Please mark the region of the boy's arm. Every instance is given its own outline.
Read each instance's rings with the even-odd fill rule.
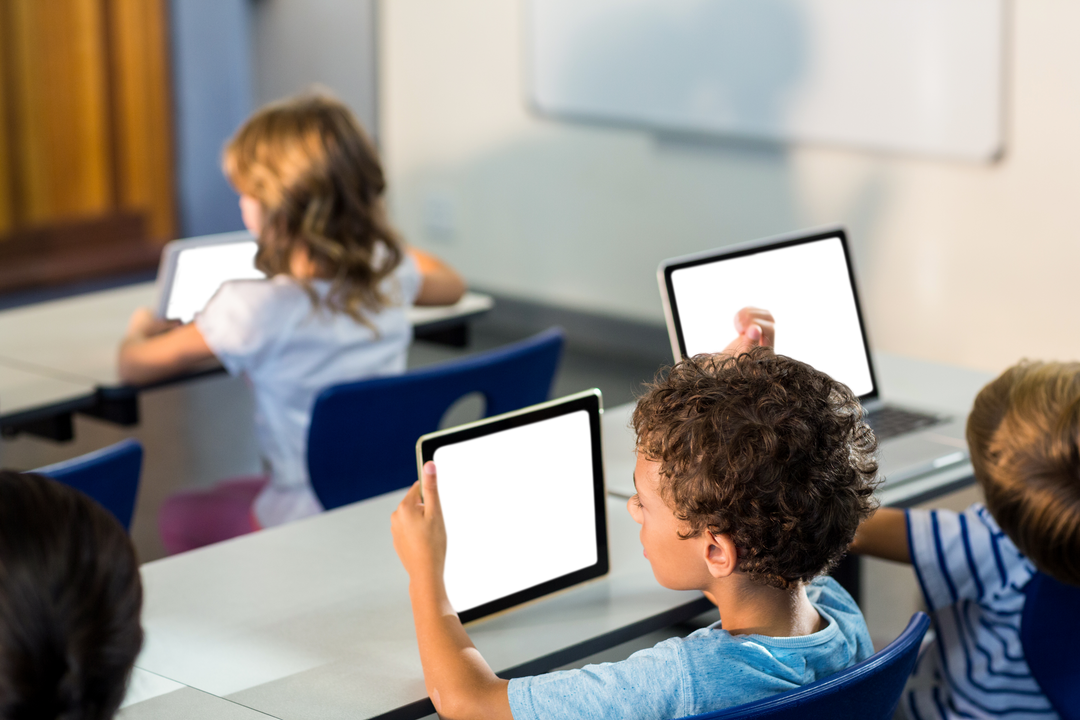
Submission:
[[[458,302],[467,289],[464,281],[458,273],[449,265],[435,256],[410,246],[407,251],[413,258],[419,269],[422,278],[420,290],[414,302],[417,305],[450,305]]]
[[[449,720],[472,718],[512,718],[508,695],[508,682],[497,677],[472,643],[447,598],[443,582],[410,581],[410,597],[427,691],[440,717]]]
[[[879,508],[875,514],[860,524],[855,538],[850,547],[851,551],[858,554],[864,554],[893,561],[907,563],[911,562],[908,540],[907,516],[904,510],[893,508]]]
[[[434,462],[425,464],[422,479],[413,485],[391,518],[394,546],[410,577],[409,590],[426,688],[439,716],[448,720],[460,718],[491,718],[513,720],[508,697],[508,683],[496,676],[470,640],[448,599],[443,578],[446,544],[445,528],[439,503]],[[424,497],[421,503],[421,482]]]

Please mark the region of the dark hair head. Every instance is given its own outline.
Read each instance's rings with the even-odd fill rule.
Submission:
[[[660,494],[690,531],[683,537],[693,537],[705,530],[730,536],[739,550],[739,568],[755,581],[779,588],[791,588],[830,569],[846,551],[860,522],[877,506],[872,494],[876,485],[876,437],[863,420],[861,404],[846,386],[804,364],[761,347],[739,356],[701,355],[682,361],[657,378],[637,404],[633,417],[638,452],[660,464]]]
[[[322,95],[304,95],[263,107],[250,117],[225,146],[222,168],[235,189],[258,200],[265,211],[255,266],[270,276],[289,272],[294,248],[304,248],[320,271],[333,280],[326,302],[330,308],[366,322],[362,311],[376,312],[392,301],[379,290],[380,282],[391,274],[403,258],[403,245],[387,220],[383,202],[385,179],[376,151],[350,110],[338,100]],[[318,296],[305,285],[314,302]]]
[[[0,717],[4,720],[104,720],[113,716],[120,704],[143,636],[140,624],[142,589],[134,550],[123,528],[105,509],[79,491],[39,475],[0,471]]]
[[[988,510],[1006,534],[1039,570],[1065,583],[1080,585],[1080,363],[1022,362],[1010,368],[980,391],[967,421],[967,436],[975,475],[984,492]]]

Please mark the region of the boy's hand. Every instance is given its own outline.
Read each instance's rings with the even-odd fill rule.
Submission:
[[[739,335],[724,349],[723,354],[735,356],[744,353],[757,346],[773,347],[775,343],[775,321],[772,315],[768,310],[752,307],[744,307],[738,311],[734,319],[734,326]]]
[[[446,533],[438,494],[435,464],[429,461],[423,467],[421,478],[412,486],[390,518],[394,548],[411,579],[423,576],[428,578],[442,580],[446,550]],[[421,502],[421,486],[423,490],[423,499]]]

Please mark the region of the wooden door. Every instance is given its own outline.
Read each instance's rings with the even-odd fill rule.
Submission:
[[[176,215],[174,191],[167,0],[0,0],[0,291],[115,274],[154,266],[161,244],[175,235]]]

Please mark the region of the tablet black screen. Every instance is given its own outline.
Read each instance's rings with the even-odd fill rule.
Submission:
[[[596,560],[590,452],[589,421],[583,411],[573,415],[436,451],[435,456],[443,471],[443,491],[451,539],[449,570],[450,593],[460,610],[584,566]]]

